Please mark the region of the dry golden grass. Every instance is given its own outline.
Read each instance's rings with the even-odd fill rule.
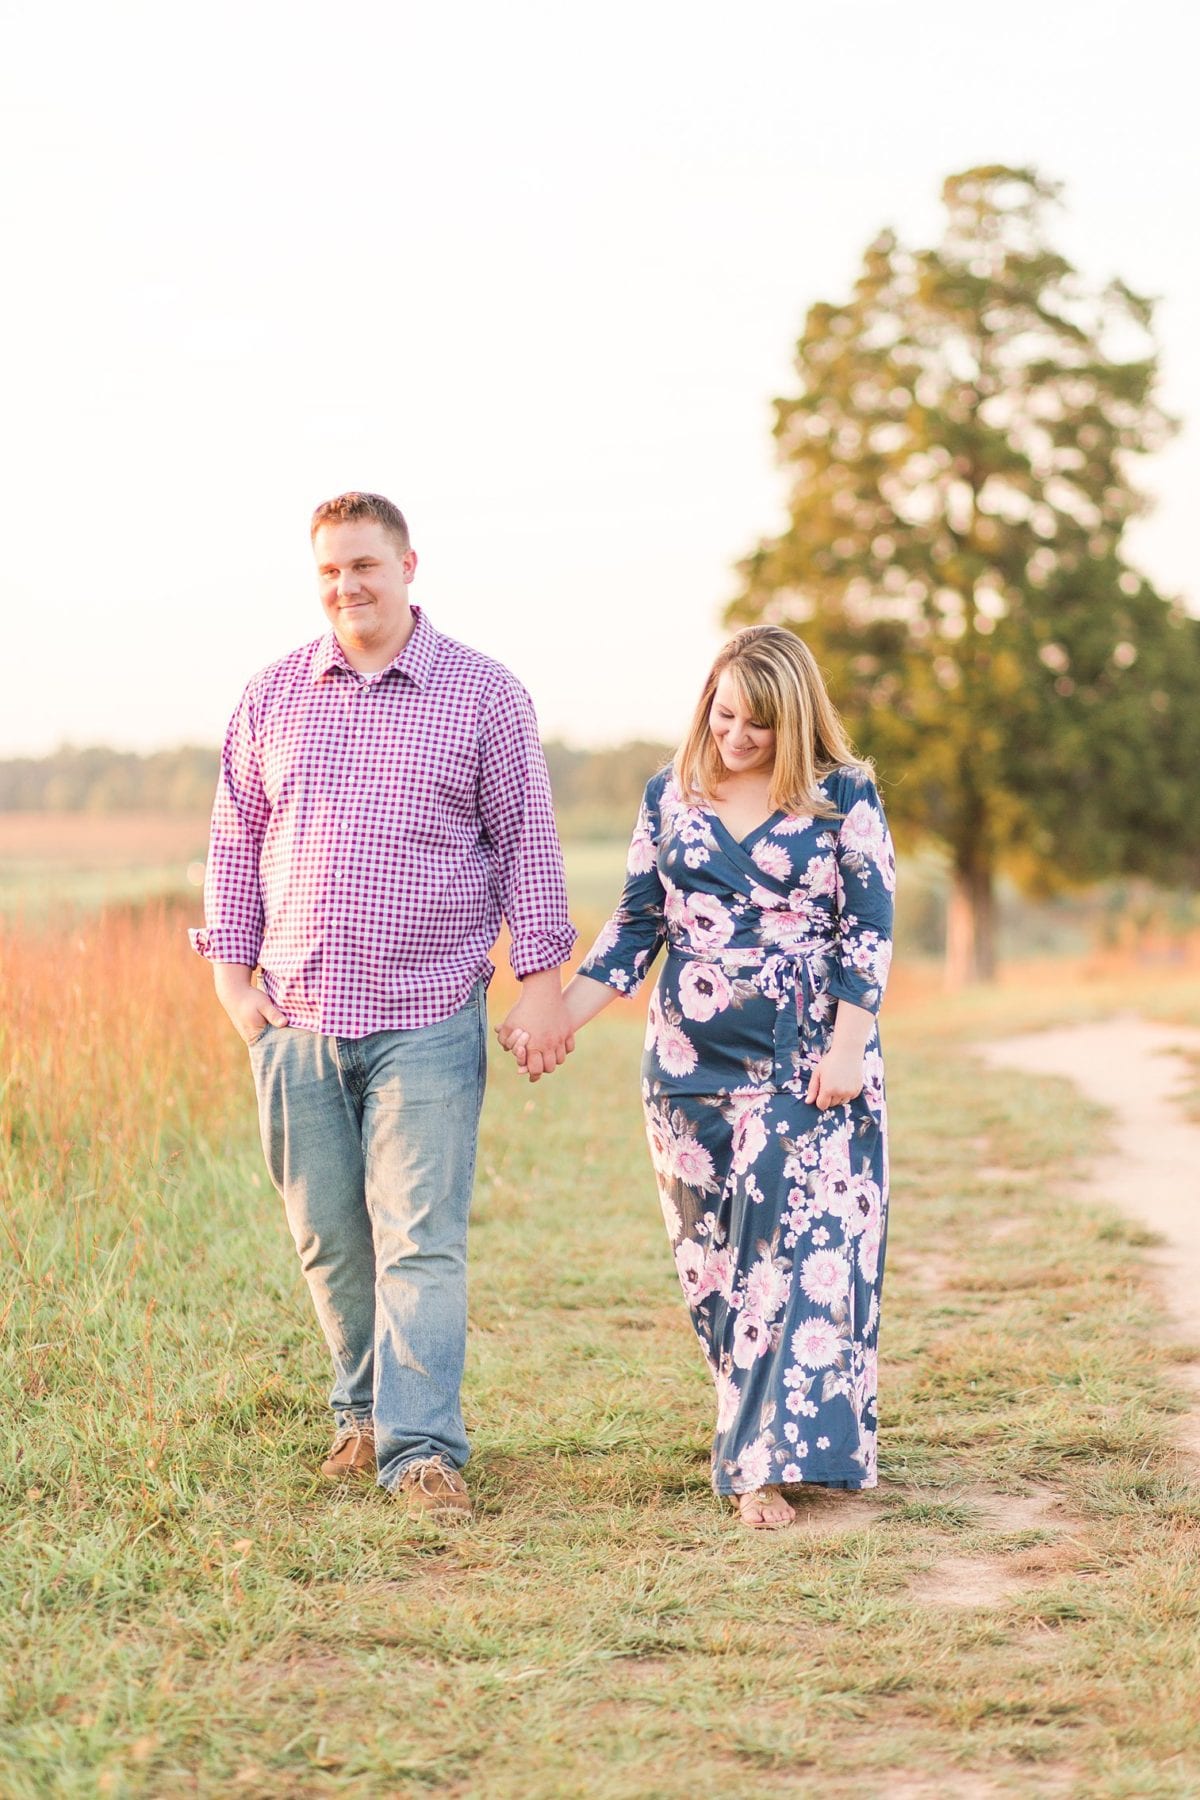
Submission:
[[[1200,1012],[1194,983],[1049,984],[946,1002],[931,973],[887,1020],[896,1139],[896,1191],[883,1333],[883,1484],[864,1505],[812,1499],[799,1531],[752,1539],[716,1509],[706,1483],[711,1396],[679,1299],[640,1135],[636,1006],[589,1027],[567,1072],[530,1091],[504,1065],[493,1070],[474,1214],[469,1410],[478,1524],[456,1538],[408,1522],[376,1491],[331,1496],[310,1474],[326,1442],[324,1358],[257,1148],[247,1063],[183,934],[195,907],[155,904],[48,931],[0,933],[0,1170],[5,1186],[0,1262],[0,1793],[12,1800],[55,1794],[324,1796],[338,1793],[669,1800],[698,1792],[902,1794],[1188,1796],[1200,1788],[1198,1491],[1169,1443],[1174,1405],[1134,1235],[1072,1190],[1068,1176],[1097,1138],[1098,1118],[1062,1085],[982,1072],[962,1046],[971,1034],[1122,1003]]]

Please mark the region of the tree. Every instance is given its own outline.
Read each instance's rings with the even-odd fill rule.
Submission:
[[[1173,426],[1158,407],[1151,303],[1118,281],[1092,291],[1047,240],[1046,223],[1059,191],[1033,169],[974,168],[945,182],[946,231],[938,247],[910,252],[888,231],[871,243],[849,302],[812,306],[795,352],[799,392],[776,401],[775,439],[790,479],[789,524],[742,563],[743,589],[728,611],[730,622],[778,621],[801,631],[827,672],[833,692],[863,752],[875,756],[900,830],[942,843],[953,871],[948,954],[953,976],[987,978],[994,972],[994,881],[999,868],[1044,887],[1131,869],[1178,872],[1197,857],[1197,827],[1186,799],[1200,752],[1200,627],[1124,561],[1123,531],[1143,507],[1129,464],[1163,443]]]

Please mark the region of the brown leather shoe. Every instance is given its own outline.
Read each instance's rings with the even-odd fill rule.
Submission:
[[[367,1419],[350,1421],[337,1432],[328,1458],[321,1466],[320,1474],[327,1480],[340,1481],[357,1476],[374,1477],[377,1465],[373,1421]]]
[[[411,1464],[405,1470],[394,1491],[397,1497],[405,1502],[410,1511],[446,1523],[461,1523],[469,1521],[472,1509],[469,1495],[462,1475],[439,1456]]]

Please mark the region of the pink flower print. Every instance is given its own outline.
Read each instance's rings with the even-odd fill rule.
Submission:
[[[736,1418],[741,1399],[740,1392],[732,1375],[725,1373],[718,1373],[716,1377],[717,1405],[717,1431],[722,1434],[730,1428]]]
[[[800,1285],[806,1297],[815,1305],[832,1307],[844,1301],[849,1291],[851,1272],[848,1260],[835,1250],[817,1250],[805,1259],[800,1272]]]
[[[705,1274],[705,1257],[702,1247],[692,1240],[686,1239],[677,1245],[675,1252],[675,1262],[680,1283],[689,1302],[693,1304],[703,1297],[699,1292]]]
[[[811,914],[805,911],[782,909],[764,913],[760,923],[760,935],[765,943],[786,947],[803,942],[812,934],[813,926]]]
[[[819,1157],[822,1173],[827,1175],[834,1173],[850,1175],[849,1134],[843,1127],[823,1134],[820,1144]]]
[[[662,881],[664,892],[664,917],[667,924],[679,928],[684,926],[687,916],[687,898],[681,889],[672,882],[669,877],[664,875]]]
[[[744,1302],[745,1309],[765,1321],[770,1321],[786,1303],[790,1292],[791,1278],[786,1269],[768,1254],[759,1258],[750,1269],[746,1279]]]
[[[750,853],[753,861],[763,872],[774,879],[783,880],[791,874],[791,859],[781,845],[771,843],[768,839],[763,839],[753,847]]]
[[[770,1444],[765,1433],[743,1448],[738,1457],[736,1465],[739,1491],[755,1491],[769,1484],[771,1472]]]
[[[673,1243],[682,1230],[682,1218],[666,1183],[660,1178],[657,1182],[660,1205],[664,1221],[670,1239]]]
[[[801,1485],[804,1479],[803,1472],[796,1463],[788,1463],[782,1471],[780,1480],[786,1485]],[[807,1451],[807,1445],[798,1446],[798,1450]]]
[[[709,1152],[694,1135],[685,1133],[674,1139],[671,1150],[671,1171],[686,1187],[704,1192],[716,1192],[717,1185],[713,1160]]]
[[[732,1001],[733,993],[732,985],[722,970],[716,965],[702,962],[688,962],[680,977],[678,986],[680,1006],[685,1017],[693,1021],[704,1022],[728,1008]]]
[[[646,1129],[652,1164],[657,1174],[669,1177],[674,1174],[674,1136],[667,1122],[661,1113],[655,1111],[647,1114]]]
[[[816,1439],[816,1445],[819,1450],[828,1450],[830,1447],[830,1440],[828,1436],[821,1436]]]
[[[658,1025],[655,1036],[657,1057],[666,1073],[674,1077],[681,1077],[692,1073],[696,1068],[698,1059],[695,1047],[681,1028],[663,1019]]]
[[[890,893],[895,887],[895,862],[893,849],[882,817],[868,801],[863,800],[856,803],[842,820],[839,836],[841,847],[852,856],[858,856],[874,864],[878,870],[885,887]]]
[[[855,1236],[870,1230],[878,1237],[881,1225],[881,1199],[879,1186],[864,1172],[852,1181],[848,1209],[846,1213],[846,1226],[848,1234]]]
[[[829,1134],[822,1144],[820,1152],[820,1163],[814,1186],[814,1198],[820,1211],[828,1212],[845,1219],[851,1204],[851,1186],[852,1178],[847,1139],[844,1131]]]
[[[727,1246],[710,1250],[706,1266],[706,1279],[709,1285],[709,1291],[718,1292],[727,1302],[732,1298],[736,1269],[732,1252]]]
[[[643,806],[638,819],[630,845],[627,860],[627,874],[636,875],[647,873],[655,866],[656,852],[647,814]]]
[[[814,823],[813,815],[788,815],[773,827],[773,835],[783,836],[798,835],[809,829]]]
[[[835,858],[831,856],[823,856],[810,859],[802,877],[803,886],[810,898],[829,897],[835,895],[837,880],[837,870]]]
[[[865,1350],[862,1365],[855,1373],[854,1386],[854,1404],[860,1419],[866,1412],[874,1410],[877,1398],[878,1383],[877,1376],[877,1356],[873,1350]]]
[[[844,1341],[832,1322],[822,1317],[814,1316],[802,1322],[794,1333],[791,1342],[792,1353],[803,1367],[816,1369],[830,1367],[839,1359]]]
[[[735,1174],[745,1174],[767,1144],[767,1131],[762,1115],[768,1100],[756,1098],[751,1100],[741,1100],[734,1103],[732,1143],[732,1169]]]
[[[859,1267],[865,1280],[871,1283],[875,1281],[878,1271],[878,1258],[882,1240],[880,1230],[867,1226],[858,1238],[857,1252]]]
[[[864,1097],[872,1110],[878,1111],[883,1104],[884,1081],[884,1068],[882,1056],[878,1049],[867,1050],[864,1059]]]
[[[743,1369],[751,1367],[758,1358],[765,1354],[769,1347],[770,1333],[769,1327],[763,1319],[743,1309],[738,1315],[734,1329],[732,1355],[735,1366]]]
[[[710,953],[727,945],[734,935],[735,927],[733,918],[721,902],[713,896],[699,893],[688,894],[684,903],[682,923],[692,947],[703,953]]]
[[[841,822],[839,836],[842,848],[850,853],[865,856],[875,856],[883,841],[883,824],[880,816],[867,800],[860,800],[851,807]]]
[[[610,917],[602,927],[589,954],[588,962],[601,960],[618,942],[620,930],[616,917]]]

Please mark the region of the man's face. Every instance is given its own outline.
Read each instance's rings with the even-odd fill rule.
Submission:
[[[402,551],[394,537],[375,519],[323,523],[313,541],[322,606],[343,649],[349,654],[381,652],[394,643],[396,654],[406,639],[413,621],[407,592],[418,562],[413,550]]]

